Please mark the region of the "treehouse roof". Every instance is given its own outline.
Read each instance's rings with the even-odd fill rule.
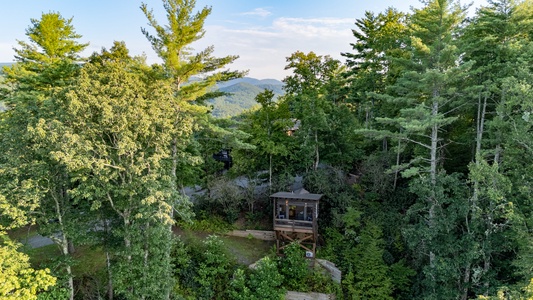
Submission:
[[[293,192],[278,192],[271,195],[269,196],[272,198],[292,199],[297,200],[305,200],[316,201],[320,200],[323,195],[321,194],[316,194],[310,193],[304,189],[303,188]]]

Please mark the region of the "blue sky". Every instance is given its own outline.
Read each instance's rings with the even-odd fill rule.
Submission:
[[[240,55],[239,59],[230,68],[241,70],[249,70],[249,76],[262,79],[267,78],[281,79],[290,74],[284,70],[286,57],[298,50],[305,52],[313,51],[321,55],[327,55],[343,60],[339,53],[352,51],[349,44],[355,40],[351,33],[355,20],[362,17],[366,10],[380,12],[391,6],[408,13],[411,6],[420,7],[420,2],[416,0],[375,0],[371,1],[355,0],[331,0],[327,1],[303,0],[197,0],[197,8],[212,6],[212,12],[205,24],[206,36],[192,46],[198,51],[212,44],[215,48],[215,56]],[[13,47],[17,46],[16,40],[26,40],[25,31],[29,26],[31,17],[38,20],[43,12],[59,12],[65,18],[73,18],[73,24],[79,34],[84,35],[80,42],[89,42],[91,46],[83,53],[87,55],[104,47],[109,48],[115,40],[125,41],[132,54],[145,54],[151,64],[159,60],[142,34],[140,28],[147,27],[147,22],[139,7],[142,1],[132,0],[35,0],[13,1],[1,0],[2,14],[0,21],[0,62],[13,61]],[[161,0],[145,0],[144,2],[153,10],[161,24],[166,22]],[[475,0],[473,8],[486,4],[486,0]]]

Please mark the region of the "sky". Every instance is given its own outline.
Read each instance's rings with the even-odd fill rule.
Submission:
[[[363,17],[365,11],[381,12],[391,6],[405,12],[410,12],[412,7],[419,8],[423,5],[417,0],[320,0],[196,0],[196,11],[206,6],[213,8],[211,14],[207,17],[204,27],[206,32],[204,38],[192,45],[195,51],[200,51],[209,46],[214,46],[216,56],[236,55],[240,57],[229,68],[235,70],[248,70],[248,76],[260,79],[272,78],[280,80],[289,75],[289,71],[284,70],[286,58],[296,51],[307,53],[312,51],[320,55],[326,55],[344,61],[340,53],[352,51],[350,44],[355,41],[351,30],[355,28],[355,20]],[[91,43],[82,55],[88,55],[103,48],[110,48],[114,41],[124,41],[133,55],[146,55],[148,63],[159,63],[159,59],[142,33],[141,28],[151,29],[139,7],[143,2],[152,9],[160,24],[166,24],[166,18],[161,0],[16,0],[0,0],[3,15],[0,19],[0,62],[10,62],[14,60],[13,48],[17,46],[17,40],[27,41],[25,33],[31,23],[30,19],[40,19],[42,13],[58,12],[65,18],[73,18],[72,23],[77,33],[83,36],[79,41]],[[486,0],[474,0],[470,10],[471,15],[478,6],[486,5]]]

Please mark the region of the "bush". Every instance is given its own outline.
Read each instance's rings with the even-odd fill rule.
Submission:
[[[208,215],[204,210],[197,214],[197,218],[191,222],[178,221],[178,226],[184,229],[194,231],[201,231],[211,233],[224,233],[233,230],[233,226],[230,224],[220,216],[216,215]]]
[[[309,265],[307,260],[305,257],[303,249],[296,243],[292,243],[286,247],[284,253],[286,255],[279,260],[280,273],[284,276],[286,288],[293,291],[307,291],[308,287],[306,286],[305,282],[310,273]]]
[[[179,238],[173,250],[173,259],[174,271],[177,277],[176,284],[173,291],[186,299],[222,299],[229,282],[235,263],[226,252],[222,240],[215,236],[209,236],[206,240],[199,242],[183,243]]]
[[[233,278],[230,284],[230,289],[228,292],[229,299],[236,300],[276,300],[283,299],[286,290],[282,288],[283,276],[279,273],[277,264],[275,260],[267,256],[260,260],[257,265],[255,270],[252,270],[248,276],[243,269],[239,269],[234,272]]]

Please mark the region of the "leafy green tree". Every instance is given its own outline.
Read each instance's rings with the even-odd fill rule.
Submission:
[[[209,236],[204,242],[205,250],[201,261],[199,261],[198,272],[197,277],[195,277],[195,281],[199,284],[199,290],[197,296],[201,299],[219,299],[225,291],[228,277],[232,272],[232,261],[223,248],[223,243],[221,239],[215,236]]]
[[[230,299],[238,300],[242,300],[253,299],[251,293],[250,289],[247,285],[247,279],[246,274],[244,270],[239,267],[234,273],[232,279],[230,283],[230,288],[228,292],[228,295]]]
[[[270,90],[267,90],[257,95],[255,99],[261,106],[258,110],[250,114],[249,118],[247,119],[246,130],[248,130],[251,136],[251,142],[255,147],[254,156],[263,157],[268,158],[267,164],[269,172],[269,188],[272,189],[272,179],[274,169],[284,161],[283,158],[289,156],[291,149],[291,138],[287,133],[290,128],[295,126],[295,122],[291,121],[289,111],[285,103],[276,102],[274,98],[274,93]]]
[[[518,216],[530,212],[530,206],[518,204],[529,195],[516,196],[514,185],[525,187],[511,170],[517,167],[526,172],[528,162],[523,160],[529,156],[520,152],[520,146],[507,144],[510,134],[523,131],[514,125],[507,127],[513,118],[507,118],[508,107],[514,106],[518,117],[528,103],[527,89],[515,88],[530,79],[531,68],[524,68],[523,60],[530,60],[531,26],[530,19],[532,14],[530,1],[519,2],[503,0],[490,2],[487,6],[480,8],[462,32],[461,40],[464,51],[464,59],[475,61],[471,72],[470,83],[472,102],[477,102],[477,111],[472,114],[476,116],[476,130],[475,163],[471,163],[469,167],[473,190],[470,202],[471,210],[469,232],[479,245],[479,257],[472,259],[471,274],[465,274],[465,281],[476,280],[472,288],[476,294],[488,295],[494,293],[496,287],[505,283],[499,281],[498,269],[511,274],[509,265],[514,257],[503,253],[510,253],[519,244],[525,245],[529,243]],[[508,258],[494,261],[495,255]],[[517,266],[525,266],[524,261],[520,261]],[[529,281],[528,270],[524,279]],[[518,154],[519,160],[515,160],[514,154]],[[531,253],[525,246],[525,253]],[[516,102],[518,93],[521,100]],[[508,163],[514,167],[504,167]]]
[[[470,283],[464,281],[464,276],[468,273],[472,260],[477,257],[479,250],[478,246],[468,233],[468,224],[464,224],[469,212],[468,199],[469,195],[466,183],[458,173],[449,175],[441,173],[437,177],[437,183],[432,185],[430,176],[424,176],[411,181],[409,188],[410,192],[416,196],[418,201],[409,208],[406,214],[408,224],[402,229],[406,243],[412,254],[414,266],[418,269],[415,285],[416,295],[422,299],[462,298],[464,289],[470,288]],[[429,220],[428,211],[431,207],[427,204],[432,197],[438,200],[440,205],[434,208],[434,223],[428,226]],[[431,263],[428,253],[433,253],[435,260]]]
[[[240,129],[241,122],[231,119],[216,119],[208,115],[202,127],[194,134],[194,140],[199,144],[198,148],[201,154],[204,163],[200,166],[203,170],[194,170],[190,176],[197,176],[203,172],[202,181],[204,185],[208,188],[212,183],[220,174],[222,169],[225,164],[214,159],[212,156],[222,150],[229,151],[228,156],[236,152],[251,151],[255,149],[254,145],[249,143],[250,134]]]
[[[533,145],[530,138],[533,127],[530,117],[533,106],[531,95],[533,91],[531,84],[531,70],[521,69],[516,76],[504,80],[502,88],[506,96],[505,101],[499,103],[496,109],[497,115],[489,126],[495,130],[501,139],[501,159],[498,165],[506,178],[513,186],[508,188],[509,183],[498,189],[494,188],[495,180],[491,181],[487,188],[488,197],[494,198],[499,207],[516,207],[516,217],[520,216],[521,222],[514,222],[514,231],[518,233],[517,240],[520,246],[519,258],[515,263],[523,280],[528,280],[533,269],[531,262],[533,241],[531,237],[531,219],[533,208],[531,204],[533,187],[531,182],[532,154]],[[529,45],[529,50],[523,54],[528,56],[533,54]],[[497,197],[499,192],[507,197]]]
[[[340,62],[328,56],[323,57],[311,52],[307,54],[297,51],[287,58],[287,64],[285,69],[293,71],[293,75],[287,76],[284,80],[286,93],[285,100],[293,117],[301,122],[295,136],[301,146],[294,160],[304,165],[299,168],[306,170],[316,170],[321,160],[321,152],[334,154],[331,157],[342,161],[337,154],[341,153],[346,157],[352,159],[354,155],[353,141],[354,135],[350,135],[355,125],[348,108],[345,103],[341,89],[343,82],[342,78],[343,68]],[[340,140],[334,135],[337,131],[346,134]],[[327,148],[332,147],[331,151]]]
[[[284,283],[285,287],[289,290],[298,291],[306,291],[305,283],[307,278],[310,274],[309,264],[305,257],[305,253],[298,243],[293,242],[284,249],[284,254],[285,256],[280,259],[279,264],[280,268],[280,272],[284,279]]]
[[[46,269],[42,270],[34,270],[30,265],[29,258],[26,254],[16,251],[21,245],[10,240],[5,233],[0,235],[0,299],[11,300],[33,300],[38,299],[38,294],[49,289],[56,284],[56,278],[50,275],[50,270]]]
[[[466,74],[469,64],[460,64],[458,49],[455,45],[454,35],[464,16],[464,9],[452,1],[440,0],[428,1],[422,9],[415,9],[409,20],[409,39],[406,50],[410,53],[409,59],[402,60],[404,68],[396,83],[389,89],[387,94],[379,97],[402,106],[397,117],[376,118],[380,122],[397,128],[394,133],[372,131],[376,138],[392,137],[412,143],[425,151],[416,153],[409,163],[409,168],[402,173],[407,177],[422,173],[427,173],[430,179],[427,183],[436,188],[439,163],[443,140],[440,132],[458,118],[448,113],[457,108],[457,84]],[[436,194],[421,198],[427,205],[427,226],[431,231],[437,222],[435,215],[440,208],[441,201]],[[429,267],[426,274],[430,281],[436,280],[436,276],[432,272],[437,270],[437,258],[434,250],[430,247],[427,252]],[[428,297],[437,297],[433,290]],[[434,282],[429,290],[433,289],[437,282]]]
[[[172,188],[168,166],[170,158],[170,145],[173,137],[172,110],[166,103],[174,96],[168,80],[154,80],[150,76],[150,70],[141,59],[129,57],[127,49],[123,43],[116,43],[109,53],[106,49],[101,55],[94,54],[89,63],[84,65],[74,86],[63,98],[65,119],[69,126],[62,128],[63,147],[51,153],[56,159],[67,167],[76,186],[69,193],[77,199],[88,199],[92,209],[105,210],[103,223],[114,227],[110,232],[113,237],[122,239],[122,245],[109,249],[113,261],[111,277],[116,293],[132,299],[159,297],[169,294],[171,285],[170,253],[172,233],[169,229],[173,221],[171,211],[188,212],[188,202],[183,201],[180,207],[173,196],[175,192]],[[160,277],[169,279],[161,282]]]
[[[255,296],[255,299],[269,299],[273,300],[282,299],[285,294],[285,289],[283,285],[283,276],[279,273],[276,261],[267,256],[261,259],[257,264],[256,268],[250,275],[250,288]]]
[[[285,294],[285,289],[282,287],[283,283],[283,276],[279,273],[277,261],[268,256],[266,256],[257,262],[255,268],[250,271],[248,276],[243,269],[237,269],[234,273],[233,278],[230,284],[230,290],[228,293],[230,299],[240,299],[244,300],[267,299],[276,300],[283,299]]]

